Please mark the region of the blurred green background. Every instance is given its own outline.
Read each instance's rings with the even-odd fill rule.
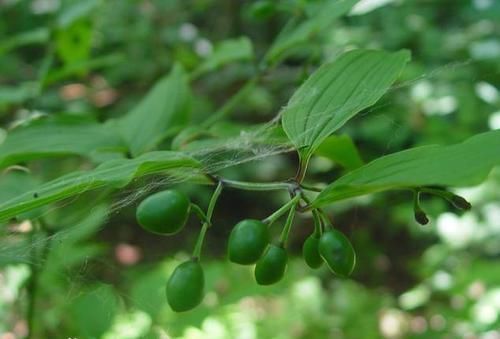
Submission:
[[[176,264],[188,257],[200,226],[192,217],[185,231],[169,239],[147,234],[135,223],[134,212],[137,201],[125,204],[140,188],[156,182],[162,188],[160,178],[148,178],[134,183],[121,192],[97,192],[52,207],[43,217],[47,232],[32,236],[30,230],[35,226],[28,221],[0,227],[0,339],[23,338],[28,334],[28,318],[33,326],[32,338],[469,338],[499,339],[500,330],[500,173],[498,169],[479,187],[455,190],[474,204],[471,212],[457,212],[441,200],[429,197],[423,203],[432,220],[429,226],[419,226],[412,218],[412,195],[404,192],[385,193],[341,202],[328,208],[337,227],[348,235],[358,253],[358,263],[351,280],[336,279],[325,267],[312,272],[299,257],[303,240],[312,230],[312,220],[306,215],[297,218],[290,244],[291,261],[285,279],[269,288],[256,285],[251,268],[229,264],[224,253],[230,228],[242,218],[264,218],[284,202],[286,195],[226,190],[218,203],[203,253],[207,293],[201,306],[187,313],[175,314],[168,307],[164,293],[166,280]],[[231,127],[270,121],[286,103],[293,91],[318,65],[351,48],[410,49],[413,55],[399,82],[380,102],[351,121],[339,133],[350,135],[364,161],[417,145],[454,143],[480,132],[500,128],[500,2],[493,0],[361,0],[346,17],[318,22],[318,14],[332,1],[308,0],[256,1],[213,0],[0,0],[0,145],[7,134],[44,116],[66,116],[97,121],[120,117],[135,106],[154,84],[178,64],[190,75],[189,122],[194,125],[204,121],[256,74],[256,60],[261,60],[283,27],[291,20],[315,26],[310,35],[277,59],[231,110]],[[75,155],[22,162],[0,174],[0,202],[37,184],[77,169],[87,169],[113,154],[102,154],[85,157]],[[297,160],[293,154],[283,154],[225,169],[223,174],[234,179],[260,181],[287,179],[293,175]],[[313,159],[308,179],[327,183],[349,170],[319,155]],[[184,183],[176,187],[189,193],[193,200],[206,207],[212,189]],[[27,312],[30,307],[33,275],[37,281],[34,313]]]

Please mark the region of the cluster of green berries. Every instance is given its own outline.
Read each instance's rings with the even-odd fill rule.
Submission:
[[[256,282],[261,285],[268,285],[276,283],[282,279],[287,269],[288,257],[284,241],[275,244],[271,240],[268,223],[259,220],[245,219],[238,223],[231,232],[228,242],[228,257],[231,262],[243,265],[255,265],[254,274]],[[353,271],[356,260],[355,252],[350,242],[344,234],[333,228],[326,229],[325,225],[315,218],[315,231],[305,240],[302,251],[303,257],[308,266],[315,269],[321,266],[325,262],[329,269],[337,275],[345,278]],[[172,190],[167,190],[151,195],[140,203],[136,211],[137,221],[144,229],[155,234],[170,235],[178,233],[185,225],[189,215],[194,206],[186,195],[178,191]],[[171,308],[177,312],[187,311],[195,307],[202,301],[204,294],[204,275],[202,267],[197,256],[192,258],[180,264],[174,271],[168,280],[166,290],[167,300]]]

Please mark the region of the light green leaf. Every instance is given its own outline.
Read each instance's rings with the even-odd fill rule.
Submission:
[[[308,157],[328,136],[341,127],[351,118],[362,110],[374,104],[389,88],[396,79],[410,58],[409,52],[405,51],[390,53],[384,51],[366,50],[359,50],[347,51],[333,62],[325,64],[315,71],[295,93],[282,113],[283,128],[297,149],[301,150]]]
[[[216,45],[212,54],[203,62],[200,65],[193,73],[192,77],[196,77],[200,75],[214,70],[232,62],[253,60],[253,49],[251,41],[246,37],[241,37],[237,39],[226,40]]]
[[[332,135],[323,141],[314,154],[325,157],[340,165],[348,170],[353,170],[362,166],[364,163],[356,147],[351,138],[347,135],[339,135],[341,136]]]
[[[104,151],[124,151],[125,149],[119,135],[115,133],[116,129],[113,121],[101,124],[89,119],[75,116],[63,115],[59,116],[47,116],[32,121],[25,126],[20,126],[10,131],[5,140],[0,146],[0,168],[21,162],[46,157],[70,155],[78,155],[90,157]]]
[[[290,21],[270,47],[265,57],[265,61],[270,64],[276,64],[290,53],[291,50],[297,47],[309,42],[314,35],[323,31],[337,19],[347,13],[359,0],[340,0],[336,1],[327,1],[319,6],[314,6],[313,11],[311,11],[309,19],[295,26],[293,21]]]
[[[128,184],[135,178],[155,173],[163,173],[168,170],[184,168],[185,169],[197,169],[200,165],[197,161],[182,153],[166,151],[158,151],[144,154],[134,159],[121,159],[108,161],[89,171],[74,172],[44,184],[36,189],[20,195],[15,198],[0,204],[0,221],[6,220],[28,210],[70,197],[79,195],[85,192],[95,189],[105,187],[121,188]]]
[[[159,81],[139,104],[119,121],[120,130],[127,142],[133,156],[143,153],[152,149],[163,139],[187,124],[189,118],[188,114],[190,99],[190,93],[185,73],[179,65],[175,65],[170,74]]]
[[[493,167],[500,165],[500,130],[496,130],[474,136],[462,143],[449,146],[439,146],[435,145],[419,147],[381,157],[345,175],[325,188],[313,202],[313,206],[318,207],[340,200],[357,196],[386,190],[433,185],[462,187],[480,184],[486,178]]]

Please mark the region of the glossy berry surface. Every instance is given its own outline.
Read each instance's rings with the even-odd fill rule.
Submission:
[[[238,223],[231,232],[228,242],[228,256],[230,261],[236,263],[244,265],[248,265],[256,263],[259,259],[269,243],[270,237],[267,225],[258,220],[247,219]]]
[[[319,253],[326,263],[332,272],[342,277],[346,277],[351,274],[355,266],[356,261],[356,257],[354,249],[347,237],[342,232],[335,230],[329,230],[324,232],[319,241]]]
[[[201,303],[204,295],[204,273],[200,263],[196,260],[189,260],[179,265],[174,271],[168,281],[166,289],[167,300],[173,311],[180,312],[187,311],[195,307]]]
[[[318,268],[323,264],[323,260],[319,252],[319,245],[320,239],[319,235],[311,234],[305,241],[302,248],[302,254],[304,259],[306,263],[309,267],[314,269]]]
[[[273,284],[281,280],[285,273],[287,266],[288,257],[285,249],[282,247],[270,244],[267,249],[263,255],[258,261],[255,267],[254,275],[257,283],[261,285],[268,285]]]
[[[154,194],[143,200],[139,205],[136,211],[136,217],[139,224],[146,230],[155,234],[168,235],[174,234],[180,231],[186,223],[188,217],[190,206],[190,202],[188,198],[184,193],[174,190],[166,190]]]

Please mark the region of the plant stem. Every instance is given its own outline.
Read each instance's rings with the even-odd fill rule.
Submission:
[[[206,233],[207,230],[209,226],[209,224],[205,222],[206,223],[203,223],[201,230],[198,236],[194,250],[192,255],[193,259],[198,260],[200,259],[200,256],[202,247]]]
[[[299,156],[299,168],[295,178],[295,181],[300,185],[302,182],[304,178],[307,171],[308,166],[310,158],[311,157],[307,149],[305,153],[300,151],[298,152]]]
[[[295,206],[301,197],[300,195],[297,195],[294,197],[284,205],[273,213],[263,220],[262,221],[267,224],[270,225],[272,224],[279,218],[284,214],[291,208]]]
[[[208,219],[206,215],[201,208],[197,205],[193,203],[191,203],[190,206],[191,210],[195,213],[202,222],[206,222],[209,223]]]
[[[323,191],[323,189],[318,187],[315,187],[310,185],[304,184],[303,183],[301,184],[300,185],[301,188],[306,190],[315,192],[319,192]]]
[[[285,248],[291,228],[296,211],[295,206],[296,208],[296,203],[290,210],[288,214],[286,222],[282,232],[280,236],[280,240],[279,242],[281,247]]]
[[[443,190],[424,187],[419,187],[418,189],[420,192],[427,193],[439,196],[445,199],[455,206],[456,208],[464,210],[468,210],[471,208],[471,204],[466,200],[462,197],[455,194],[451,192]]]
[[[192,255],[193,259],[199,260],[201,253],[201,251],[207,230],[211,225],[211,220],[215,206],[223,188],[223,183],[219,181],[218,185],[213,193],[208,206],[206,216],[206,220],[203,224],[197,239],[194,250]]]
[[[284,182],[272,182],[268,183],[248,182],[238,181],[232,180],[219,178],[218,180],[224,184],[224,186],[231,187],[244,190],[259,191],[282,190],[288,190],[294,186],[290,183]]]
[[[312,211],[314,223],[314,235],[320,236],[321,235],[323,230],[322,227],[322,220],[319,211],[315,209],[315,210]]]

